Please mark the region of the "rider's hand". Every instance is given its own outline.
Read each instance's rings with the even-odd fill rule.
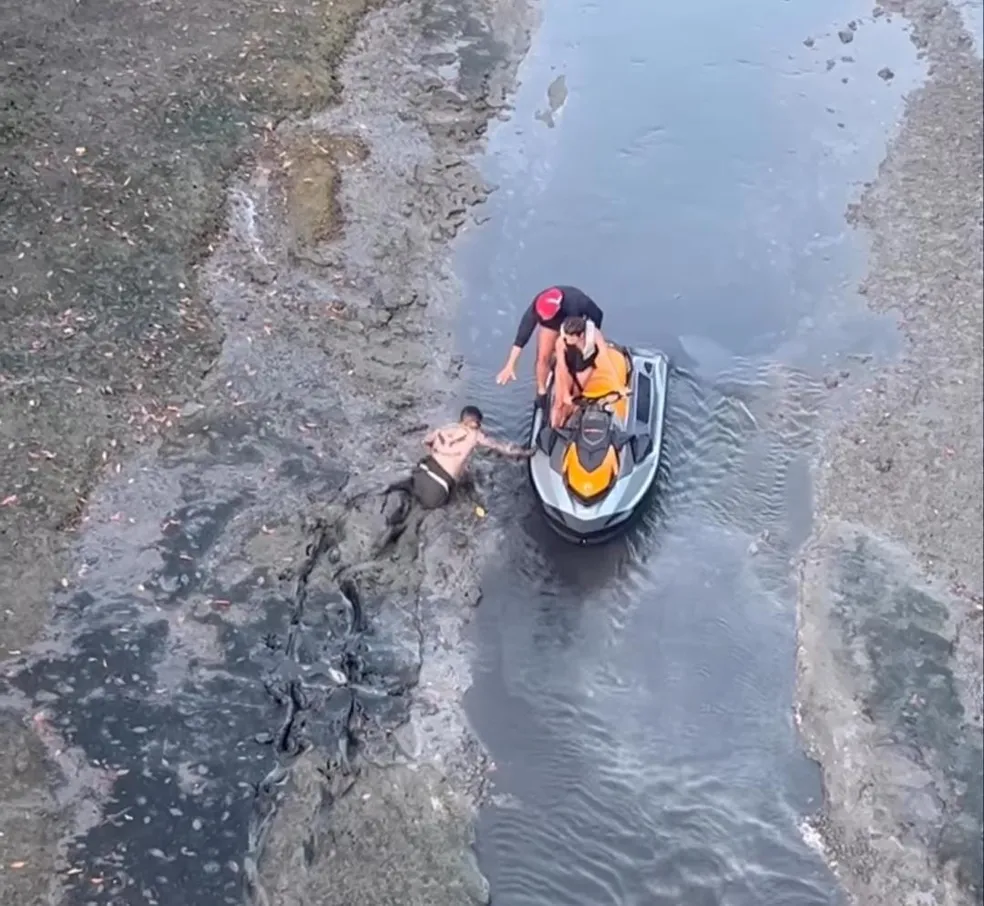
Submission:
[[[514,366],[507,364],[498,374],[496,378],[497,384],[502,385],[515,380],[516,376]]]

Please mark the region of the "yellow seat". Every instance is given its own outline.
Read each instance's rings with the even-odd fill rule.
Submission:
[[[627,392],[629,388],[629,363],[627,355],[618,347],[608,344],[604,355],[599,353],[595,366],[583,389],[582,394],[586,399],[599,399],[615,391]],[[623,397],[613,407],[614,413],[624,422],[628,413],[628,399]]]

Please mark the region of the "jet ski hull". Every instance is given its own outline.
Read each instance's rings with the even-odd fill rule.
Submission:
[[[562,468],[565,453],[572,442],[552,431],[547,424],[547,412],[536,409],[531,430],[531,444],[538,450],[529,463],[530,480],[547,523],[559,536],[572,543],[587,545],[604,543],[626,530],[649,497],[657,477],[662,448],[669,363],[665,355],[637,350],[623,350],[631,364],[629,383],[631,391],[625,413],[612,416],[612,427],[619,454],[619,471],[616,479],[604,495],[593,501],[585,502],[572,492],[565,479]]]

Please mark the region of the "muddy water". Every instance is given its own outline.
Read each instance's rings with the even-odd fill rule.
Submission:
[[[537,289],[552,282],[580,284],[606,309],[605,333],[618,341],[665,348],[674,360],[663,474],[656,506],[635,534],[603,550],[576,551],[553,539],[539,520],[521,473],[512,470],[491,515],[511,525],[501,559],[487,576],[476,632],[476,682],[468,699],[473,721],[497,763],[495,794],[481,821],[481,852],[496,904],[831,904],[841,902],[835,883],[799,828],[821,795],[815,772],[799,751],[793,719],[795,605],[789,564],[811,526],[808,469],[817,412],[866,357],[892,351],[891,325],[866,314],[855,292],[865,253],[843,215],[874,173],[907,91],[922,75],[902,25],[859,4],[659,4],[625,0],[619,4],[549,3],[524,69],[513,116],[493,133],[485,167],[499,188],[483,210],[489,220],[462,244],[458,265],[468,297],[459,335],[471,369],[469,390],[497,429],[520,438],[530,416],[529,354],[521,381],[505,390],[493,385],[522,308]]]

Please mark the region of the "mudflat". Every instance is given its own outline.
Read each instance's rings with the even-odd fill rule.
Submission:
[[[456,292],[446,245],[489,191],[467,160],[507,96],[530,26],[523,3],[346,2],[7,6],[1,21],[4,69],[0,386],[0,553],[3,764],[0,768],[0,901],[15,903],[229,903],[350,902],[374,877],[403,903],[459,903],[488,896],[470,849],[470,816],[482,782],[480,753],[454,706],[467,682],[467,660],[457,636],[477,596],[478,517],[457,511],[390,539],[383,487],[417,455],[423,422],[445,404],[461,364],[451,354],[448,318]]]
[[[982,170],[982,64],[954,6],[931,0],[899,0],[877,8],[909,19],[913,41],[930,63],[929,81],[909,97],[905,116],[878,175],[850,215],[872,238],[871,267],[862,289],[873,309],[897,313],[906,342],[902,359],[890,368],[872,371],[862,391],[851,400],[848,418],[832,418],[816,476],[817,512],[814,533],[803,557],[799,617],[800,722],[809,748],[823,768],[825,807],[817,823],[827,856],[858,904],[975,904],[984,894],[984,793],[982,741],[984,486],[984,419],[982,310],[984,261]]]

